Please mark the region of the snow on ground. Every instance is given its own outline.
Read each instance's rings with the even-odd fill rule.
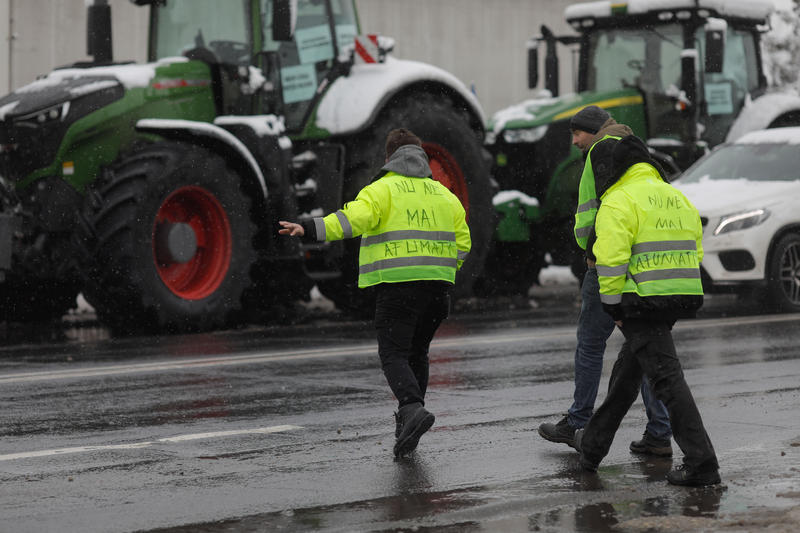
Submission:
[[[539,277],[540,284],[544,287],[548,286],[571,285],[577,283],[577,279],[568,266],[561,266],[551,265],[541,271]]]

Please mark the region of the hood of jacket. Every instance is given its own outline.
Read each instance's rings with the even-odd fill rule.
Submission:
[[[381,169],[381,175],[391,171],[401,175],[409,177],[430,177],[432,174],[428,161],[428,157],[422,148],[415,145],[410,144],[401,146],[392,154],[387,162]]]
[[[633,134],[633,132],[629,126],[617,123],[613,118],[609,118],[603,125],[592,140],[591,145],[592,145],[607,135],[623,138]]]
[[[617,123],[613,118],[609,118],[592,138],[587,148],[583,152],[584,159],[585,159],[590,149],[599,141],[607,135],[623,138],[634,133],[628,125]]]
[[[610,156],[607,160],[609,164],[601,179],[596,179],[597,196],[600,197],[627,172],[630,167],[639,163],[646,163],[654,167],[664,181],[667,181],[665,177],[667,175],[659,163],[653,159],[647,146],[640,138],[634,135],[629,135],[615,142],[606,144],[610,150]]]

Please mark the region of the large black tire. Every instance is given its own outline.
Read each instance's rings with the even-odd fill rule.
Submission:
[[[345,181],[343,192],[345,201],[352,200],[363,187],[370,182],[385,161],[384,145],[388,131],[401,127],[409,129],[421,139],[431,162],[434,178],[442,182],[461,199],[467,210],[472,242],[471,252],[457,275],[455,297],[470,296],[475,281],[482,270],[494,228],[494,216],[487,160],[484,156],[483,137],[470,127],[466,111],[456,109],[450,100],[427,93],[418,93],[390,102],[367,133],[345,141],[347,147]],[[358,239],[346,243],[344,272],[342,278],[319,283],[320,290],[335,302],[340,309],[365,316],[372,310],[370,291],[357,290],[358,250]]]
[[[84,294],[97,311],[100,321],[118,332],[201,331],[232,325],[241,318],[243,293],[252,286],[251,271],[257,259],[252,242],[257,229],[251,218],[251,200],[242,192],[240,176],[219,156],[196,146],[174,142],[165,142],[148,146],[118,161],[105,173],[105,177],[90,194],[84,215],[87,222],[87,236],[82,241],[90,260]]]
[[[796,233],[789,233],[780,238],[772,250],[767,268],[767,305],[769,309],[785,312],[800,312],[800,235]]]

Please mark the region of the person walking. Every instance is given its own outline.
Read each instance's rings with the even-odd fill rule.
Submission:
[[[542,423],[538,430],[540,436],[549,441],[574,446],[575,431],[584,427],[593,412],[601,377],[604,354],[607,342],[614,329],[614,322],[601,306],[597,271],[591,248],[586,245],[593,232],[598,204],[596,177],[598,173],[602,174],[608,163],[610,151],[619,139],[633,133],[627,125],[619,124],[603,108],[593,105],[582,109],[571,118],[572,143],[583,152],[585,163],[579,186],[578,206],[576,211],[575,236],[577,243],[586,253],[586,269],[581,286],[582,303],[578,321],[575,361],[573,402],[565,416],[556,423]],[[630,443],[630,450],[636,453],[664,456],[672,456],[670,439],[672,435],[667,411],[663,404],[653,397],[647,381],[643,379],[641,390],[648,420],[642,439]]]
[[[697,486],[712,485],[720,482],[718,461],[676,354],[671,329],[677,319],[694,316],[704,300],[699,265],[703,257],[701,221],[697,210],[681,192],[663,180],[659,165],[653,160],[644,141],[632,135],[613,142],[606,169],[597,179],[600,203],[595,222],[596,241],[587,243],[596,257],[601,301],[604,309],[623,333],[625,341],[613,368],[607,396],[583,429],[576,432],[575,446],[581,454],[580,463],[585,470],[595,471],[608,452],[615,434],[623,418],[636,398],[643,375],[647,377],[656,397],[666,405],[676,442],[684,454],[683,463],[667,473],[667,481],[673,484]]]
[[[389,131],[385,145],[386,161],[377,177],[359,192],[356,198],[334,213],[298,223],[281,220],[279,233],[315,241],[332,241],[361,236],[358,288],[376,286],[375,323],[379,355],[384,375],[397,401],[394,454],[397,458],[413,451],[421,437],[434,424],[435,416],[424,408],[429,375],[429,347],[436,330],[449,313],[450,295],[456,275],[471,248],[471,239],[464,208],[458,198],[442,184],[432,179],[432,173],[420,139],[409,130],[402,128]]]

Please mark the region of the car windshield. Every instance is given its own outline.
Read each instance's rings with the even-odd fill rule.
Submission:
[[[790,181],[800,179],[800,151],[797,144],[735,144],[723,146],[713,152],[688,169],[679,179],[682,184],[694,183],[704,180],[743,179],[755,181]]]

